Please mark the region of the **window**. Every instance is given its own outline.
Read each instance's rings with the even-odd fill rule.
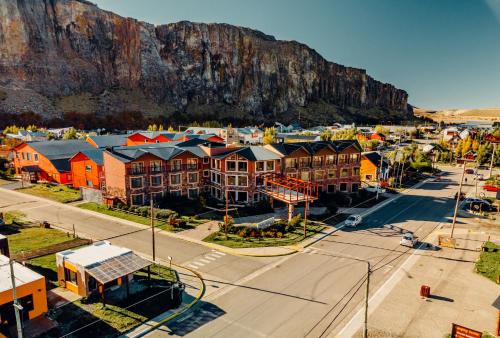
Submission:
[[[76,285],[78,285],[77,273],[74,271],[67,269],[69,268],[64,268],[65,280],[66,282],[70,282]]]
[[[327,155],[326,158],[326,164],[328,165],[332,165],[336,164],[336,155]]]
[[[220,184],[221,180],[221,175],[217,173],[212,173],[212,182],[215,183]]]
[[[141,177],[132,177],[130,180],[131,184],[131,188],[135,189],[144,187],[143,186],[143,181]]]
[[[341,175],[339,176],[343,177],[347,177],[349,176],[349,172],[348,169],[341,169]]]
[[[156,193],[152,193],[153,201],[154,203],[158,203],[162,201],[163,197],[163,192],[154,192]]]
[[[151,161],[150,164],[150,169],[151,173],[160,173],[162,168],[161,161]]]
[[[313,159],[313,166],[316,167],[321,167],[323,163],[323,157],[319,156],[314,156]]]
[[[359,176],[360,174],[360,168],[353,168],[352,173],[353,176]]]
[[[236,171],[236,162],[234,161],[226,161],[226,171]]]
[[[31,153],[27,153],[27,160],[31,160]]]
[[[35,153],[34,156],[34,161],[38,162],[39,158],[37,153]]]
[[[332,184],[329,184],[327,187],[327,192],[330,193],[334,193],[335,191],[336,186]]]
[[[357,184],[352,184],[351,189],[352,192],[357,192],[359,188],[359,185]]]
[[[194,158],[189,158],[187,161],[187,166],[188,170],[196,170],[198,167],[198,159]]]
[[[232,175],[227,175],[226,178],[227,182],[226,184],[230,186],[235,186],[236,184],[236,176]]]
[[[248,180],[247,176],[239,176],[238,179],[238,186],[244,186],[244,187],[248,186]]]
[[[203,173],[203,177],[209,177],[209,170],[204,170]]]
[[[265,170],[265,163],[262,161],[257,161],[256,164],[256,171],[261,172]]]
[[[132,163],[132,170],[131,174],[143,174],[144,172],[144,163],[142,162],[134,162],[136,163]]]
[[[90,165],[85,165],[85,171],[87,172],[91,172],[92,170],[92,166]]]
[[[247,162],[238,162],[238,171],[243,172],[247,172]]]
[[[178,196],[178,197],[182,195],[182,194],[181,190],[171,190],[170,193],[173,196]]]
[[[348,155],[346,154],[340,154],[338,158],[338,162],[339,164],[343,164],[348,163]]]
[[[199,192],[198,188],[190,188],[192,189],[188,189],[188,198],[193,199],[197,198],[199,194]]]
[[[162,177],[161,175],[157,175],[155,176],[151,176],[151,186],[153,187],[157,187],[162,186]]]
[[[237,200],[239,202],[247,202],[248,200],[248,196],[247,192],[243,191],[239,191],[237,197],[236,201]]]
[[[311,159],[308,157],[301,157],[299,163],[299,164],[301,168],[309,167],[311,163]]]
[[[203,161],[204,164],[208,164],[210,159],[209,157],[205,157],[204,156]]]
[[[266,164],[266,170],[269,171],[274,171],[274,161],[267,161]]]
[[[25,160],[25,153],[24,152],[20,153],[22,154],[22,159]]]
[[[212,161],[211,168],[220,170],[220,160],[214,159],[212,159]]]
[[[328,173],[328,179],[332,179],[336,178],[336,170],[329,170]]]
[[[170,176],[170,184],[173,185],[177,185],[181,184],[182,174],[173,174],[171,175]]]
[[[93,181],[89,180],[88,181],[87,179],[86,184],[88,187],[93,187]]]
[[[132,205],[143,205],[143,194],[133,194],[131,195]]]
[[[258,193],[254,193],[254,202],[258,202],[260,199],[260,194]]]
[[[16,158],[19,159],[20,157],[19,152],[14,153],[16,154]]]
[[[298,159],[296,158],[289,158],[285,159],[285,167],[288,168],[297,168],[298,166]]]
[[[343,192],[347,192],[347,183],[340,183],[340,191]]]
[[[360,158],[359,154],[351,154],[350,157],[350,163],[351,163],[355,164],[359,162],[359,156]]]
[[[321,171],[315,171],[314,176],[315,174],[315,181],[322,181],[323,179],[323,173],[325,172]]]
[[[310,173],[307,171],[305,171],[301,173],[301,179],[305,181],[309,181],[310,177]]]
[[[188,173],[188,183],[198,183],[198,173]]]
[[[371,175],[365,175],[365,180],[369,181],[373,179],[373,175],[369,174]]]
[[[182,165],[182,161],[180,159],[176,159],[171,161],[171,170],[173,171],[177,171],[181,170]]]

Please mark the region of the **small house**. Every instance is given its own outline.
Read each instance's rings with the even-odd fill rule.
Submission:
[[[128,285],[133,279],[133,273],[144,268],[149,267],[152,263],[136,254],[132,250],[114,245],[107,241],[100,241],[82,248],[63,251],[56,254],[56,262],[59,285],[81,296],[87,296],[93,292],[97,292],[104,296],[105,289],[110,288],[119,287],[123,285],[128,289]]]

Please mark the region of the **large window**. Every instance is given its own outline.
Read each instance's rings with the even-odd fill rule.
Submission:
[[[239,162],[238,163],[238,171],[243,172],[247,172],[247,162],[243,162],[241,161]]]
[[[198,167],[198,159],[194,158],[189,158],[187,161],[187,169],[190,170],[196,170]]]
[[[171,161],[171,170],[173,171],[177,171],[181,170],[182,166],[182,160],[178,159],[176,159]]]
[[[349,170],[347,169],[341,169],[341,175],[339,176],[344,177],[348,177],[349,175]]]
[[[67,268],[64,268],[65,280],[66,282],[70,282],[76,285],[78,285],[78,281],[77,274],[76,272],[71,270]]]
[[[336,155],[327,155],[326,158],[326,164],[329,165],[335,165],[336,163]]]
[[[27,153],[27,160],[31,160],[31,153]]]
[[[238,186],[244,186],[244,187],[248,186],[248,180],[247,176],[239,176],[238,179]]]
[[[275,168],[274,163],[275,165],[274,161],[266,161],[266,170],[269,171],[274,171],[274,166]]]
[[[357,192],[359,189],[359,185],[357,184],[352,184],[351,189],[352,192]]]
[[[236,171],[236,161],[226,161],[226,171]]]
[[[151,176],[151,186],[156,187],[162,186],[162,177],[161,175],[157,175],[155,176]]]
[[[311,161],[312,160],[308,157],[301,157],[299,163],[299,164],[301,168],[310,167]]]
[[[323,178],[324,172],[319,170],[317,172],[316,170],[314,174],[315,180],[316,181],[323,181]]]
[[[212,171],[212,175],[211,179],[212,183],[215,183],[220,184],[221,182],[221,175],[217,173],[213,173]]]
[[[188,189],[188,198],[193,199],[197,198],[199,194],[199,192],[198,188],[190,188],[192,189]]]
[[[177,185],[181,184],[182,178],[182,174],[171,174],[170,177],[170,184],[173,185]]]
[[[360,174],[360,168],[353,168],[353,170],[352,175],[355,176],[359,176]]]
[[[340,189],[338,189],[342,192],[347,192],[347,183],[340,183]]]
[[[304,181],[309,181],[310,179],[310,173],[308,171],[304,171],[301,173],[301,177],[300,178]]]
[[[203,177],[209,177],[209,172],[210,174],[209,170],[204,170],[203,173]]]
[[[351,154],[350,157],[350,163],[357,164],[359,161],[360,155],[358,154]]]
[[[171,190],[170,193],[172,196],[176,196],[178,197],[182,195],[182,191],[180,190]]]
[[[131,195],[132,205],[143,205],[144,201],[143,194],[133,194]]]
[[[336,170],[329,170],[328,173],[328,179],[332,179],[336,178]]]
[[[289,158],[285,159],[285,167],[288,168],[297,168],[298,166],[298,159],[296,158]]]
[[[163,197],[163,192],[155,192],[157,193],[152,193],[153,201],[154,203],[158,203],[162,201]]]
[[[85,171],[87,172],[91,172],[92,170],[92,166],[90,165],[85,165]]]
[[[313,166],[316,167],[321,167],[323,164],[323,157],[321,156],[314,156],[313,159]]]
[[[142,162],[133,162],[131,166],[132,170],[131,174],[143,174],[144,172],[144,163]]]
[[[151,173],[160,173],[162,169],[161,161],[151,161],[150,164],[150,169]]]
[[[134,189],[142,188],[143,186],[143,182],[142,177],[132,177],[130,180],[131,184],[131,188]]]
[[[348,155],[346,154],[340,154],[338,158],[338,162],[339,164],[343,164],[348,163]]]
[[[34,161],[38,162],[39,158],[38,154],[36,152],[34,155]]]
[[[256,171],[259,172],[265,171],[265,162],[263,161],[257,161],[256,164]]]
[[[188,173],[188,183],[198,183],[198,173]]]
[[[234,175],[227,175],[226,178],[227,182],[225,183],[230,186],[235,186],[236,184],[236,176]]]

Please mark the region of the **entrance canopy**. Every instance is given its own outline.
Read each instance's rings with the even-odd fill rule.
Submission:
[[[113,281],[119,278],[135,272],[151,265],[152,263],[132,252],[108,259],[104,261],[85,267],[86,272],[98,281],[103,284]]]
[[[318,199],[318,192],[317,185],[314,183],[282,175],[272,174],[264,178],[264,185],[262,189],[263,193],[274,199],[279,200],[288,204],[297,204],[301,202],[312,202]]]

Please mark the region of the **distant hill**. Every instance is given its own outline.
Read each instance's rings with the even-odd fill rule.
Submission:
[[[321,124],[337,121],[392,122],[411,119],[413,115],[407,104],[408,95],[405,91],[375,80],[362,69],[348,67],[327,61],[313,49],[294,41],[281,41],[256,30],[224,24],[195,23],[186,21],[156,26],[130,18],[124,18],[83,0],[1,0],[0,8],[0,114],[38,113],[46,119],[60,117],[65,113],[90,115],[100,117],[113,116],[125,112],[137,112],[148,117],[160,116],[180,120],[206,120],[267,122],[277,120],[285,122],[297,121],[299,115],[303,121]]]
[[[413,107],[414,114],[418,117],[424,117],[432,119],[434,121],[439,122],[441,121],[451,123],[459,123],[468,121],[473,120],[477,120],[500,121],[500,108],[469,109],[455,109],[437,110],[437,111]]]

